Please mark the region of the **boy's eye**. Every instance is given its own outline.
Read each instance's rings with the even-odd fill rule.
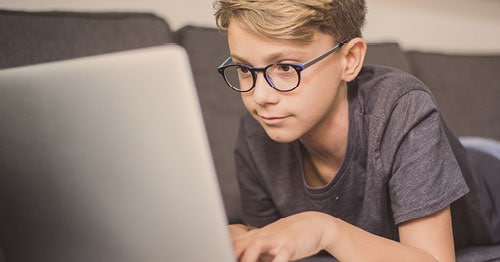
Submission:
[[[248,74],[250,71],[247,67],[241,66],[239,68],[240,73],[244,74]]]
[[[280,71],[287,72],[291,70],[292,70],[291,66],[286,64],[278,64],[278,68]]]

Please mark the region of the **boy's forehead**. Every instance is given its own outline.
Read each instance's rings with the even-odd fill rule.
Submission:
[[[235,43],[246,42],[259,43],[263,45],[276,45],[284,47],[294,48],[301,49],[308,46],[318,40],[318,35],[327,35],[317,30],[312,30],[311,32],[313,36],[310,41],[302,41],[286,39],[270,37],[259,33],[255,30],[253,30],[242,24],[237,21],[233,20],[228,27],[227,34],[229,42],[237,42]],[[328,35],[329,38],[333,39],[334,38]]]
[[[232,31],[238,32],[242,31],[246,33],[255,35],[264,39],[279,42],[296,45],[306,45],[311,42],[312,42],[315,34],[320,33],[319,29],[317,29],[310,27],[302,27],[301,32],[307,32],[307,34],[311,36],[306,39],[304,38],[296,38],[292,36],[297,29],[291,29],[283,30],[281,25],[274,26],[270,25],[267,27],[260,27],[249,22],[244,20],[233,17],[228,24],[227,29],[228,35]],[[268,33],[275,30],[276,30],[279,29],[280,34]]]
[[[299,55],[307,53],[312,48],[320,48],[324,45],[326,46],[321,49],[330,48],[334,43],[333,37],[327,34],[316,31],[314,32],[313,37],[310,42],[305,42],[289,40],[277,39],[265,37],[246,28],[237,22],[234,22],[229,25],[227,33],[229,46],[231,53],[237,55],[250,54],[248,55],[265,53],[272,54],[278,54]]]
[[[308,44],[293,42],[295,41],[288,41],[266,38],[257,34],[244,29],[236,25],[230,25],[228,29],[228,40],[231,57],[239,62],[249,63],[254,62],[249,60],[259,60],[259,62],[275,62],[281,58],[290,57],[299,58],[307,53]]]

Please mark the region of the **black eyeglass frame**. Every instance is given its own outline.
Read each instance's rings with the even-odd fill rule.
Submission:
[[[301,79],[301,72],[311,66],[322,60],[330,55],[340,48],[350,40],[343,40],[333,47],[322,54],[302,64],[288,63],[278,63],[270,64],[264,67],[253,67],[248,65],[242,64],[231,64],[232,62],[231,57],[229,57],[218,67],[218,71],[222,76],[228,86],[234,90],[238,92],[248,92],[252,90],[255,86],[258,72],[262,72],[267,83],[273,88],[278,91],[283,92],[289,92],[295,89],[300,85]],[[276,65],[281,66],[288,66],[292,67],[296,71],[298,78],[297,85],[289,89],[280,89],[276,87],[267,73],[267,69],[271,67]],[[227,79],[225,73],[226,68],[230,67],[241,67],[246,69],[250,71],[252,76],[253,82],[252,86],[250,88],[243,90],[244,89],[239,89],[231,85]]]

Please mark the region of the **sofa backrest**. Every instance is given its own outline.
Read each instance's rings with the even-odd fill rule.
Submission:
[[[406,72],[411,73],[410,65],[405,53],[397,43],[368,43],[367,51],[364,63],[366,65],[383,65],[392,67],[400,69]]]
[[[188,52],[195,82],[197,88],[208,137],[215,165],[221,186],[221,190],[229,222],[233,223],[240,222],[240,204],[239,191],[236,178],[233,152],[236,141],[241,116],[245,111],[239,94],[228,87],[217,71],[217,67],[229,56],[229,50],[226,37],[216,29],[203,27],[187,26],[176,31],[176,39]]]
[[[484,55],[450,55],[412,51],[406,53],[411,66],[413,74],[425,83],[431,90],[443,115],[453,132],[458,136],[475,136],[486,137],[500,140],[500,54]]]
[[[144,13],[88,13],[66,12],[32,12],[0,10],[0,69],[5,68],[40,63],[111,52],[158,45],[174,41],[174,37],[167,23],[162,19],[152,14]]]

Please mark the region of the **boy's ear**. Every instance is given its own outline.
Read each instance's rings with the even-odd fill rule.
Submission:
[[[348,42],[341,48],[344,61],[344,65],[342,77],[342,81],[348,82],[352,81],[359,73],[363,65],[364,60],[367,48],[366,42],[361,38],[357,37],[352,39]]]

